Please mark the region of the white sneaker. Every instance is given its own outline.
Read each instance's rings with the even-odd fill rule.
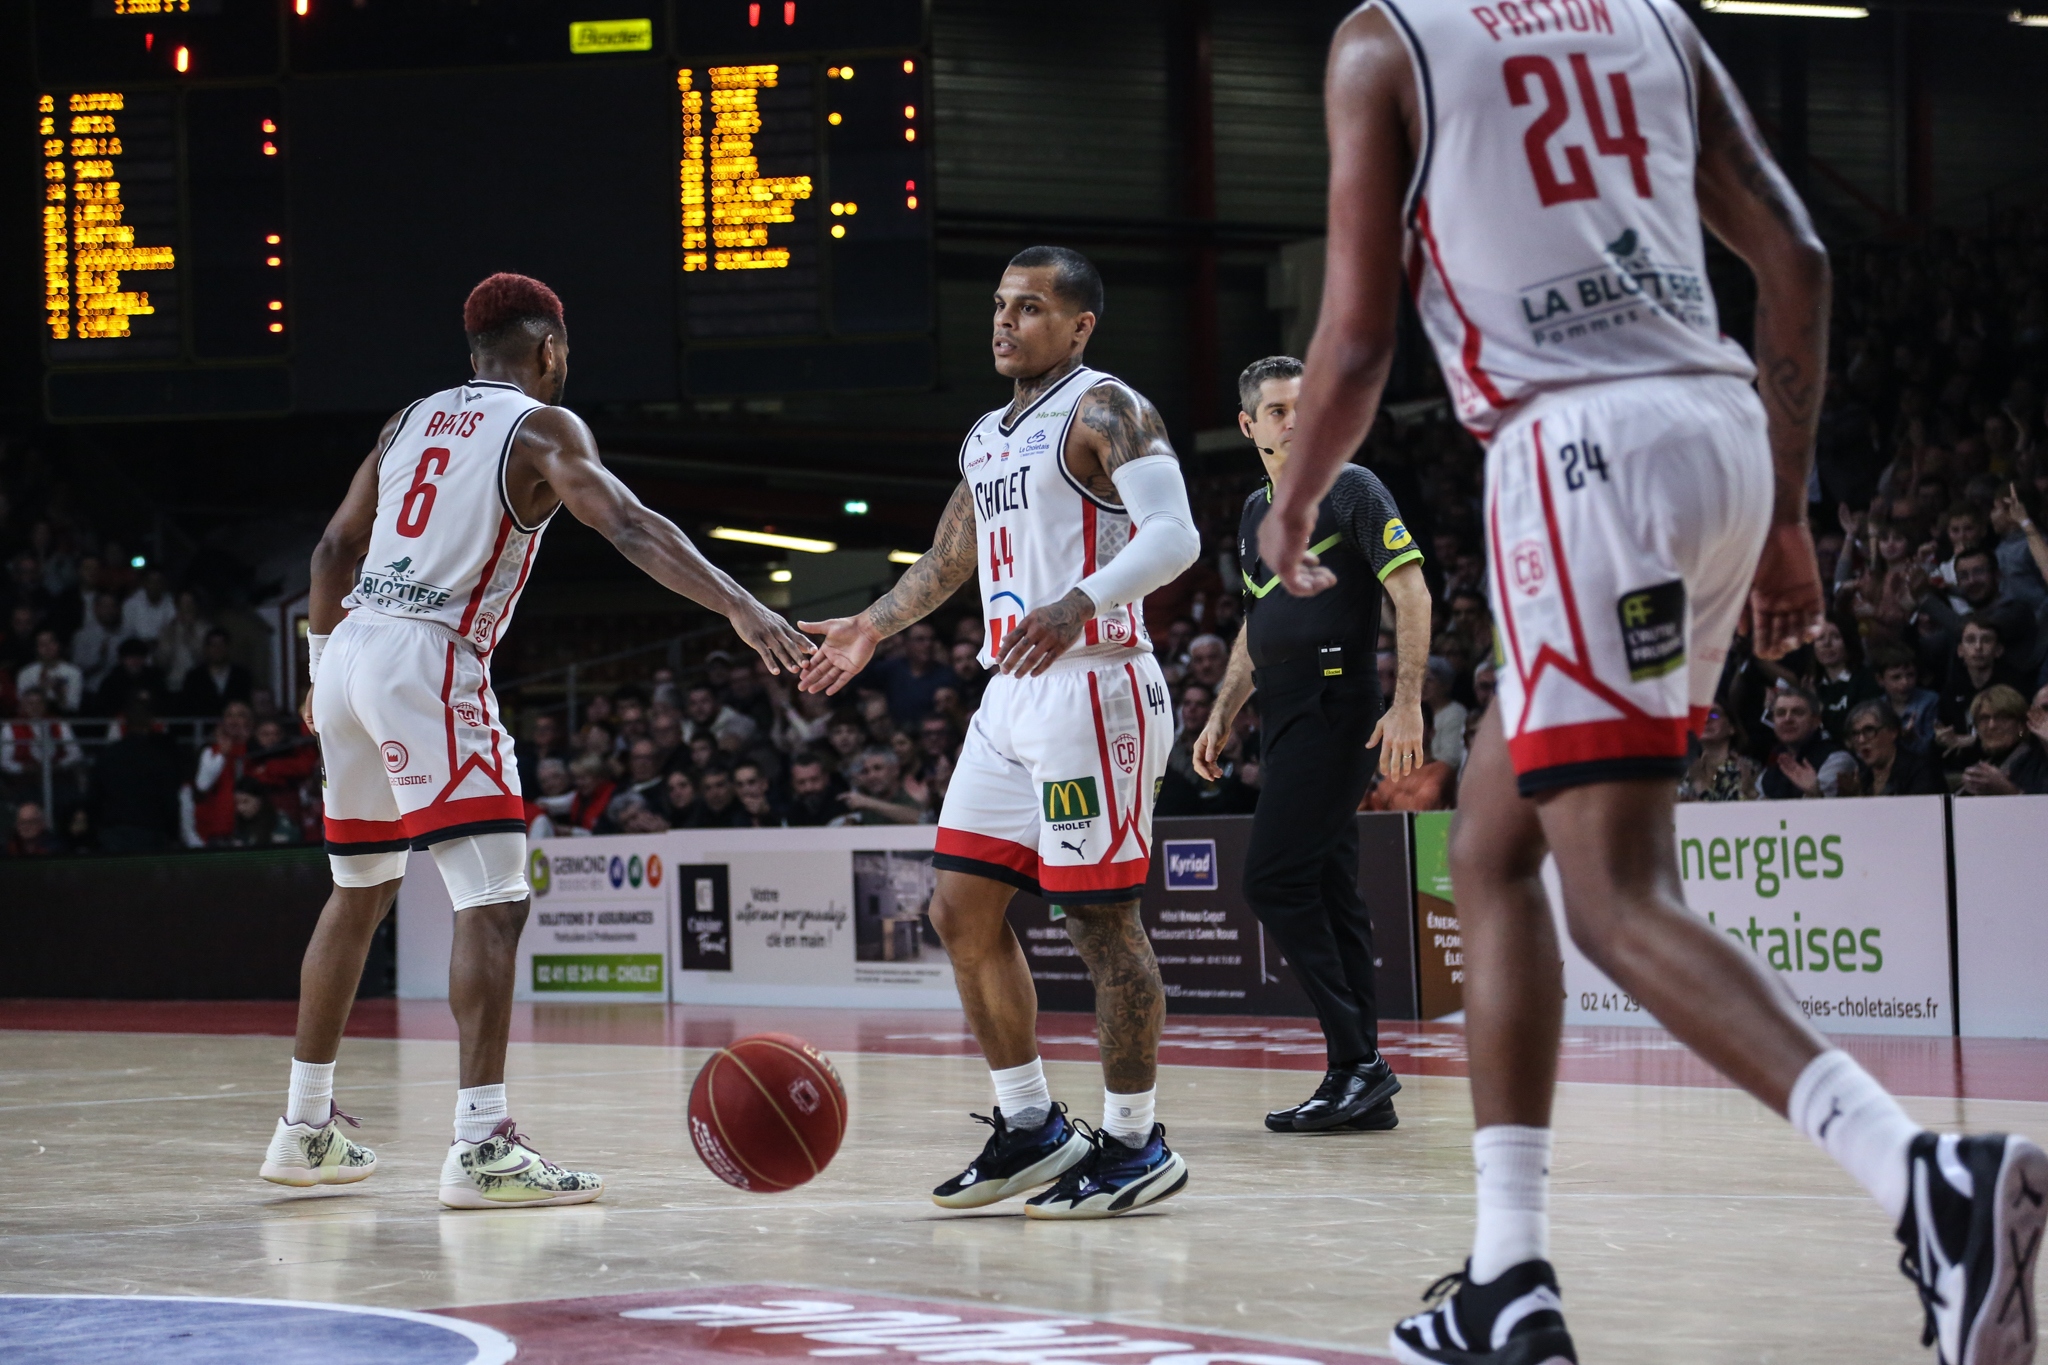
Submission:
[[[566,1170],[539,1156],[508,1117],[480,1144],[458,1140],[450,1146],[441,1172],[439,1201],[450,1208],[471,1209],[582,1204],[596,1200],[603,1191],[602,1177],[592,1173]]]
[[[341,1123],[360,1128],[358,1121],[334,1108],[327,1123],[318,1127],[304,1123],[289,1123],[280,1116],[260,1172],[261,1179],[293,1187],[354,1183],[368,1178],[378,1165],[374,1151],[349,1139],[340,1129]]]

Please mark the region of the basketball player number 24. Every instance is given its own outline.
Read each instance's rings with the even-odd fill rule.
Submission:
[[[413,474],[412,482],[401,503],[395,531],[402,537],[416,538],[424,534],[437,492],[436,484],[428,482],[430,474],[446,474],[451,454],[450,448],[429,447],[424,450]]]
[[[1532,82],[1541,92],[1545,108],[1524,134],[1524,146],[1542,206],[1599,198],[1600,192],[1583,146],[1568,143],[1561,148],[1567,177],[1559,178],[1548,143],[1571,116],[1570,98],[1555,62],[1545,55],[1519,55],[1504,62],[1503,73],[1510,103],[1518,109],[1533,102]],[[1654,197],[1647,167],[1648,144],[1639,130],[1631,87],[1625,73],[1615,72],[1606,77],[1614,108],[1614,126],[1610,127],[1596,80],[1584,53],[1567,57],[1598,155],[1626,158],[1638,198]]]

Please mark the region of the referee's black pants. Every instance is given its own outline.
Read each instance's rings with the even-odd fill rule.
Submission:
[[[1355,815],[1377,761],[1376,752],[1365,749],[1379,710],[1376,676],[1324,678],[1312,657],[1256,672],[1261,739],[1261,785],[1243,879],[1245,899],[1283,951],[1315,1008],[1325,1036],[1329,1067],[1341,1066],[1373,1056],[1378,1046],[1373,931],[1358,887],[1359,847]]]

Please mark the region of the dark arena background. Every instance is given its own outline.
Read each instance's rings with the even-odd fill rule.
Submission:
[[[1239,372],[1262,356],[1306,354],[1322,301],[1329,185],[1322,85],[1341,0],[7,0],[0,4],[0,1039],[0,1359],[44,1362],[751,1361],[788,1358],[1389,1365],[1386,1331],[1469,1246],[1471,1118],[1463,937],[1447,848],[1464,761],[1497,685],[1480,443],[1460,424],[1410,298],[1364,464],[1397,502],[1430,595],[1423,773],[1375,780],[1355,818],[1384,1054],[1403,1079],[1398,1129],[1281,1137],[1261,1116],[1299,1102],[1329,1062],[1309,991],[1242,891],[1264,778],[1258,696],[1230,724],[1216,779],[1192,759],[1253,595],[1238,526],[1265,475],[1240,425]],[[1025,1224],[1016,1201],[956,1215],[924,1195],[972,1154],[990,1085],[932,914],[936,820],[989,682],[973,581],[830,700],[768,676],[724,619],[661,587],[571,515],[554,519],[488,676],[517,767],[531,897],[509,1026],[511,1110],[550,1158],[603,1171],[604,1199],[575,1208],[449,1210],[434,1201],[459,1050],[448,1001],[454,918],[431,852],[413,848],[395,910],[375,927],[334,1085],[381,1164],[374,1182],[305,1192],[257,1179],[291,1059],[302,962],[332,888],[320,746],[304,722],[314,546],[391,415],[470,376],[463,300],[493,272],[535,276],[560,295],[574,355],[563,403],[587,422],[606,466],[768,608],[811,622],[861,611],[931,548],[969,428],[1013,395],[990,361],[991,295],[1013,255],[1034,244],[1076,248],[1099,267],[1108,300],[1086,357],[1154,402],[1185,475],[1201,553],[1144,602],[1172,737],[1139,912],[1166,994],[1157,1112],[1194,1174],[1184,1196],[1113,1224]],[[1828,604],[1821,640],[1770,663],[1739,633],[1707,728],[1691,740],[1675,825],[1685,897],[1789,986],[1807,1018],[1939,1131],[2048,1132],[2048,541],[2048,219],[2048,0],[1677,0],[1734,79],[1833,261],[1831,337],[1808,505]],[[1567,940],[1553,1219],[1582,1359],[1654,1364],[1914,1360],[1921,1313],[1861,1189],[1679,1043]],[[833,1057],[850,1111],[843,1148],[808,1184],[772,1197],[719,1183],[686,1129],[685,1098],[711,1050],[759,1032],[797,1035]],[[1094,1121],[1097,993],[1062,909],[1024,890],[1006,912],[1033,977],[1052,1092]],[[1757,303],[1750,270],[1711,240],[1706,269],[1725,333],[1750,347]],[[1510,28],[1649,0],[1454,0]],[[1091,802],[1076,786],[1044,782],[1044,817]],[[1377,663],[1392,685],[1395,621],[1387,612]],[[1882,696],[1894,728],[1851,723]]]

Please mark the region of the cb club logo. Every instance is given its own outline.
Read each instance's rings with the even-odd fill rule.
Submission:
[[[396,740],[387,740],[381,744],[380,749],[387,771],[394,773],[402,772],[409,764],[409,754],[404,745]]]

